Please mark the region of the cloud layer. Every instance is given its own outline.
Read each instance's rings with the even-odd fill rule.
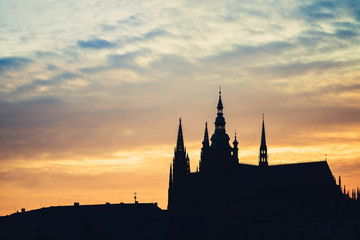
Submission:
[[[359,186],[359,166],[360,104],[360,54],[357,49],[360,43],[360,6],[355,0],[335,1],[211,1],[149,1],[62,1],[56,2],[44,0],[40,3],[4,0],[0,4],[1,25],[0,82],[0,185],[5,190],[0,196],[0,214],[13,213],[15,201],[18,209],[28,204],[31,209],[39,207],[38,197],[49,198],[48,204],[56,204],[57,192],[67,190],[67,203],[77,200],[75,192],[82,192],[83,200],[88,195],[109,197],[95,199],[101,202],[119,200],[123,188],[128,194],[141,188],[148,202],[152,196],[165,208],[167,173],[175,139],[178,118],[183,117],[185,139],[194,170],[200,155],[200,145],[205,121],[214,122],[218,85],[222,86],[228,134],[232,137],[237,130],[243,162],[256,164],[260,130],[261,114],[265,114],[271,160],[275,163],[322,160],[326,152],[334,174],[344,176],[343,182],[351,187]],[[29,204],[19,196],[30,192],[33,203]],[[88,182],[102,182],[91,191],[87,187]],[[52,191],[43,181],[48,181],[57,186]],[[129,156],[137,157],[136,164],[131,165]],[[92,173],[95,163],[100,172]],[[149,186],[149,179],[154,179],[154,186]],[[120,185],[111,185],[114,178]],[[100,185],[108,184],[108,188],[101,189]]]

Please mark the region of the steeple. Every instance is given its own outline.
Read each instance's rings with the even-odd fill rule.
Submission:
[[[266,140],[265,133],[264,119],[264,115],[263,113],[262,128],[261,142],[260,149],[259,162],[259,166],[268,166],[268,160]]]
[[[220,112],[221,110],[222,112],[223,106],[221,98],[221,85],[219,88],[219,99],[218,103],[217,108]]]
[[[223,116],[223,106],[221,96],[221,88],[220,86],[219,93],[219,98],[217,108],[217,117],[215,121],[215,130],[216,134],[217,132],[221,133],[225,133],[225,124],[226,124],[225,120]]]
[[[205,126],[204,139],[202,143],[203,144],[203,148],[208,148],[209,146],[209,141],[208,130],[207,123],[206,121]]]
[[[214,123],[215,125],[215,131],[211,138],[211,144],[210,148],[213,149],[226,149],[227,153],[230,154],[232,149],[229,143],[230,138],[229,137],[226,133],[225,126],[226,122],[223,116],[223,107],[221,95],[221,86],[219,89],[219,98],[217,106],[217,116]]]
[[[186,153],[186,149],[184,145],[183,134],[182,130],[181,117],[179,120],[179,126],[177,140],[176,146],[174,150],[173,169],[173,184],[175,185],[179,178],[179,176],[182,176],[188,174],[190,170],[189,171],[190,166],[189,161],[189,157]]]
[[[177,139],[176,150],[179,151],[183,151],[185,150],[184,145],[183,135],[182,131],[181,118],[179,118],[179,126]]]
[[[174,149],[174,154],[173,163],[170,167],[169,180],[169,192],[168,209],[172,209],[176,208],[176,203],[182,201],[178,199],[182,197],[182,196],[186,196],[186,191],[187,191],[186,187],[187,177],[190,173],[190,160],[188,154],[186,153],[186,149],[184,143],[182,127],[181,118],[179,120],[179,126],[176,145]]]

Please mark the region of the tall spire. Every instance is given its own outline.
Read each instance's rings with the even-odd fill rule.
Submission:
[[[266,140],[265,133],[264,119],[264,115],[263,113],[262,128],[261,142],[260,149],[259,162],[259,166],[268,166],[268,160]]]
[[[208,130],[207,123],[206,121],[205,126],[204,139],[202,143],[203,144],[203,148],[205,148],[209,147],[209,141]]]
[[[218,111],[222,111],[223,107],[222,101],[221,98],[221,85],[219,88],[219,99],[217,107]]]
[[[177,139],[176,150],[179,151],[183,151],[185,150],[184,147],[183,135],[182,131],[181,118],[179,118],[179,127]]]
[[[263,113],[262,127],[262,131],[261,142],[261,146],[265,147],[266,148],[267,148],[266,143],[265,131],[264,120],[264,115]]]
[[[217,108],[217,117],[215,121],[215,132],[220,132],[225,133],[225,124],[226,124],[225,120],[223,116],[223,106],[221,96],[221,86],[219,89],[219,98]]]

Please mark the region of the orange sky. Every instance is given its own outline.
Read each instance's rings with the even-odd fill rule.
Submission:
[[[235,129],[239,143],[239,161],[257,165],[262,116],[264,112],[270,165],[276,164],[324,160],[326,154],[331,170],[336,177],[342,175],[342,182],[348,189],[360,186],[360,95],[359,8],[350,1],[278,1],[276,7],[269,1],[213,1],[211,5],[206,1],[193,2],[156,0],[150,1],[60,1],[56,3],[45,0],[40,4],[22,0],[14,1],[5,0],[0,3],[1,47],[0,68],[0,215],[10,214],[23,208],[30,209],[60,205],[105,203],[132,202],[136,190],[139,202],[158,202],[161,208],[166,208],[169,165],[172,160],[178,125],[178,117],[182,117],[185,144],[189,153],[192,172],[197,168],[206,120],[209,124],[209,132],[213,133],[219,84],[222,86],[226,130],[233,142]]]

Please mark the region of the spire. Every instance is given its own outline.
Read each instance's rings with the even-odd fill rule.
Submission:
[[[267,148],[266,145],[265,129],[264,122],[264,115],[263,113],[262,127],[262,131],[261,142],[261,146],[265,147],[266,148]]]
[[[217,117],[215,121],[215,132],[220,132],[225,133],[225,124],[226,124],[225,120],[223,116],[223,106],[221,98],[221,86],[219,89],[219,98],[217,108]]]
[[[259,166],[268,166],[268,160],[266,140],[265,133],[264,119],[264,115],[263,113],[262,128],[261,143],[260,147],[259,162]]]
[[[235,131],[235,135],[234,139],[235,139],[233,143],[233,144],[235,148],[238,144],[236,132],[236,129]]]
[[[338,183],[340,194],[342,191],[341,178],[340,174],[339,177],[339,185]]]
[[[179,127],[177,139],[176,150],[179,151],[183,151],[185,150],[184,147],[183,135],[182,131],[181,118],[179,118]]]
[[[203,148],[205,148],[209,147],[209,141],[208,130],[207,123],[206,121],[205,126],[204,139],[202,143],[203,144]]]
[[[217,108],[220,112],[221,110],[222,112],[223,106],[221,98],[221,85],[219,88],[219,99],[218,103]]]

